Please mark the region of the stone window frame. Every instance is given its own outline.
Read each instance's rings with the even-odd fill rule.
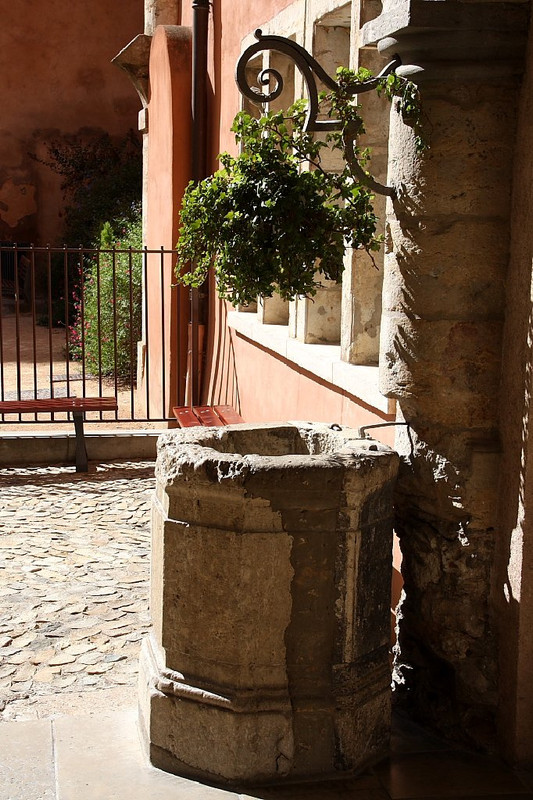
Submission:
[[[377,265],[373,264],[367,254],[347,248],[345,267],[342,284],[325,285],[312,300],[300,298],[288,303],[277,296],[270,298],[259,298],[257,303],[228,312],[228,325],[239,334],[359,399],[366,405],[388,415],[395,414],[395,401],[383,396],[378,388],[379,338],[384,252],[377,254]],[[298,0],[260,27],[265,35],[273,34],[291,38],[309,50],[331,75],[339,64],[348,62],[351,67],[365,66],[373,70],[381,68],[382,59],[375,50],[359,47],[359,31],[362,24],[379,13],[380,4],[374,0]],[[383,114],[383,102],[367,95],[359,100],[375,125],[376,134],[365,143],[373,147],[377,156],[373,170],[378,180],[386,181],[388,114]],[[294,87],[294,97],[303,96],[303,83],[297,71],[289,80]],[[385,220],[385,198],[376,198],[377,213],[381,220]],[[293,100],[284,93],[278,102],[280,107],[286,107]],[[249,68],[259,70],[272,64],[266,62],[260,63],[258,55],[257,63]],[[255,41],[251,33],[243,42],[243,49]],[[328,48],[328,38],[332,35],[334,40],[335,64],[332,47]],[[243,108],[253,113],[253,107],[243,98]],[[328,326],[323,326],[321,318],[329,318]],[[283,69],[283,63],[274,67]]]

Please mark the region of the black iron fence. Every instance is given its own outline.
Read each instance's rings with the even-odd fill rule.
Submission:
[[[184,403],[187,363],[187,302],[182,291],[173,285],[174,250],[152,250],[37,247],[0,243],[0,400],[27,400],[60,397],[118,397],[118,412],[94,412],[87,415],[87,422],[162,422],[172,419],[172,406]],[[50,422],[55,416],[40,412],[31,414],[1,415],[2,422]]]

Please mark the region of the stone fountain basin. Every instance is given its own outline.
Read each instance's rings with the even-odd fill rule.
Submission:
[[[140,708],[153,763],[181,774],[225,784],[317,778],[357,769],[386,753],[390,719],[390,671],[388,655],[392,553],[392,493],[399,457],[383,444],[359,438],[356,430],[323,424],[289,423],[184,429],[164,434],[159,441],[153,514],[151,604],[153,636],[145,646],[141,663],[141,685],[151,687]]]

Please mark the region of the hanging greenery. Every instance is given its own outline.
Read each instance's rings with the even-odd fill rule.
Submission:
[[[345,246],[363,249],[371,254],[380,248],[382,239],[376,232],[377,219],[374,212],[372,188],[366,185],[364,167],[370,154],[352,142],[354,156],[363,170],[354,175],[353,164],[347,162],[342,172],[327,172],[321,164],[321,153],[326,147],[346,151],[346,133],[364,131],[358,105],[353,100],[353,86],[372,76],[367,70],[352,71],[341,67],[337,73],[338,89],[321,96],[330,109],[330,116],[343,122],[340,130],[328,133],[323,141],[304,129],[307,102],[301,99],[286,111],[269,112],[257,120],[244,112],[238,114],[231,128],[242,152],[236,157],[224,152],[220,157],[222,168],[212,176],[186,189],[181,210],[177,273],[179,282],[197,287],[202,284],[213,266],[219,295],[235,305],[251,302],[259,295],[270,297],[277,291],[286,301],[300,296],[314,296],[322,278],[339,282],[343,268]],[[401,112],[418,128],[420,120],[418,94],[413,83],[390,74],[379,82],[377,90],[390,98],[399,94]]]

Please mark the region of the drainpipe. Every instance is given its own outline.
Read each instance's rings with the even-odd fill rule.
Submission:
[[[207,76],[209,6],[211,0],[192,0],[193,20],[193,54],[192,77],[192,172],[193,180],[200,181],[207,176]],[[191,289],[191,346],[188,405],[197,405],[200,399],[201,379],[201,354],[199,350],[199,336],[200,306],[198,289]]]
[[[207,82],[208,75],[207,70],[208,47],[209,0],[193,0],[192,4],[193,14],[193,61],[192,94],[192,117],[193,131],[192,174],[195,181],[201,180],[207,176]]]

